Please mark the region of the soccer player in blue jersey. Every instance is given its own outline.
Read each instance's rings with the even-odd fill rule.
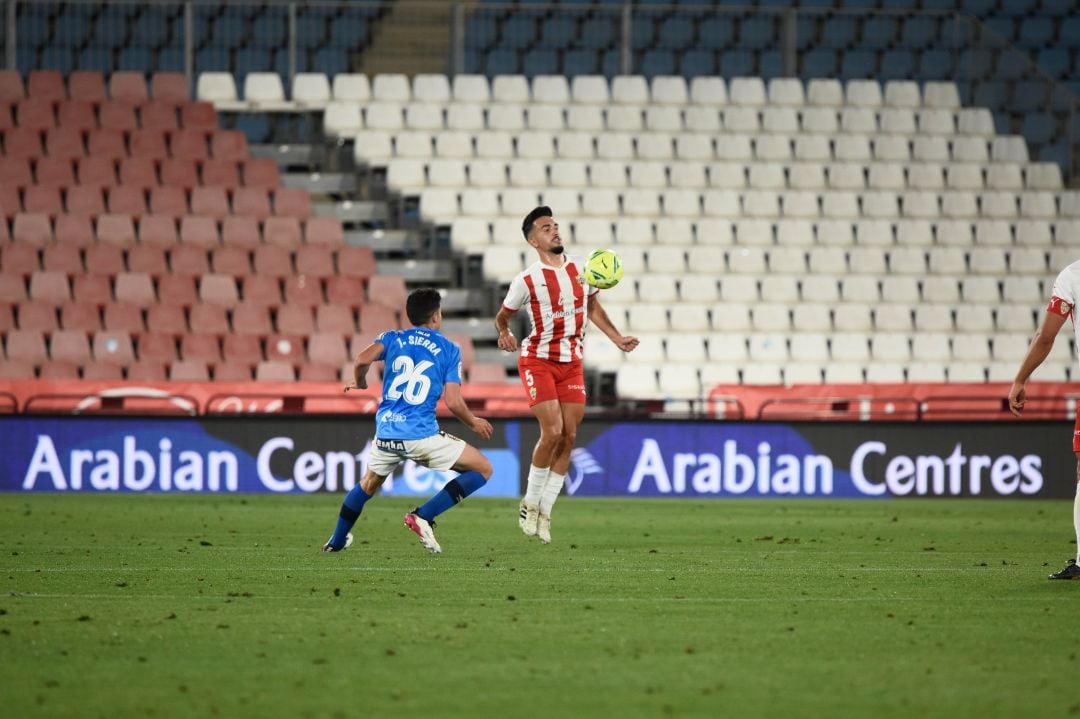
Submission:
[[[492,474],[492,464],[479,450],[461,439],[440,430],[436,418],[436,404],[444,395],[447,406],[460,421],[485,440],[492,436],[492,425],[487,421],[472,414],[461,395],[461,354],[458,346],[439,333],[442,321],[441,297],[436,289],[426,288],[413,291],[407,298],[406,311],[413,328],[385,331],[355,357],[355,380],[344,389],[367,388],[367,371],[373,362],[384,360],[382,399],[376,414],[376,430],[365,476],[347,495],[342,505],[334,533],[322,548],[324,552],[340,551],[350,546],[353,538],[350,531],[366,503],[399,465],[409,458],[433,470],[452,469],[461,473],[424,504],[404,516],[404,524],[419,537],[421,544],[432,553],[441,553],[441,548],[434,535],[435,518],[483,486]]]

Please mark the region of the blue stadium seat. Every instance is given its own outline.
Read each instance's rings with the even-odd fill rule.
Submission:
[[[780,50],[766,50],[761,52],[758,61],[758,68],[757,73],[766,79],[785,76],[783,65],[783,57]]]
[[[1065,46],[1075,48],[1080,46],[1080,16],[1071,16],[1062,21],[1060,31],[1061,44]]]
[[[1068,76],[1071,66],[1071,59],[1068,49],[1058,46],[1042,49],[1038,54],[1036,60],[1038,65],[1049,74],[1054,77],[1063,79]]]
[[[252,32],[253,44],[260,47],[274,48],[284,45],[287,40],[287,17],[277,8],[266,8],[266,11],[255,19]]]
[[[1039,145],[1047,143],[1057,135],[1057,118],[1051,114],[1035,112],[1028,114],[1024,117],[1021,132],[1030,145]]]
[[[996,16],[986,18],[984,21],[985,26],[996,35],[1011,43],[1015,42],[1016,38],[1016,24],[1013,17],[1009,17]]]
[[[922,6],[924,10],[943,11],[956,11],[960,3],[960,0],[923,0]]]
[[[276,70],[271,52],[262,48],[246,47],[237,51],[235,57],[235,64],[233,71],[238,77],[242,77],[251,72],[264,72]]]
[[[90,45],[83,49],[79,54],[77,65],[80,69],[87,70],[99,70],[104,72],[112,69],[114,65],[114,51],[112,48],[94,45]]]
[[[998,53],[995,66],[997,78],[1007,80],[1018,80],[1030,76],[1032,67],[1028,56],[1019,50],[1011,49],[1005,49]]]
[[[855,41],[857,28],[856,17],[852,15],[838,15],[830,18],[821,23],[821,44],[825,47],[835,49],[844,49]],[[800,44],[802,40],[800,31]],[[802,27],[798,28],[801,32]]]
[[[174,44],[158,51],[156,61],[154,65],[151,69],[156,72],[183,72],[185,69],[185,55],[183,47]]]
[[[1000,4],[1000,14],[1009,15],[1016,17],[1021,17],[1031,13],[1039,6],[1041,0],[1003,0]]]
[[[995,133],[1000,134],[1019,134],[1019,125],[1014,127],[1013,117],[1009,112],[1002,110],[998,110],[993,112],[994,123],[995,127]]]
[[[746,50],[729,50],[721,53],[719,60],[719,74],[728,78],[754,75],[757,70],[754,54]]]
[[[926,81],[954,79],[954,70],[953,65],[954,55],[951,51],[938,49],[929,49],[923,51],[920,55],[918,70],[918,79]]]
[[[599,71],[599,53],[595,50],[588,50],[574,49],[566,52],[563,59],[564,73],[569,76],[597,74]]]
[[[641,51],[653,46],[655,43],[655,16],[651,14],[636,13],[631,24],[631,45],[633,50],[637,51]]]
[[[809,78],[816,77],[835,77],[837,73],[837,53],[831,50],[815,49],[802,55],[802,69],[801,76]]]
[[[577,18],[564,15],[557,15],[543,22],[542,36],[544,44],[557,49],[569,48],[573,45],[577,34]]]
[[[331,24],[331,43],[342,47],[357,48],[367,43],[368,33],[368,24],[364,17],[354,13],[336,18]]]
[[[888,15],[881,15],[868,18],[863,25],[860,44],[870,49],[884,49],[890,46],[896,41],[898,30],[898,22],[895,16]]]
[[[1062,3],[1055,0],[1044,0],[1039,7],[1038,12],[1045,15],[1055,17],[1064,17],[1075,13],[1075,8],[1069,3]]]
[[[16,64],[19,71],[24,74],[28,73],[33,69],[46,66],[39,61],[37,52],[34,47],[26,46],[19,44],[16,49]]]
[[[707,76],[717,74],[715,52],[704,50],[690,50],[682,54],[680,61],[680,73],[686,77]]]
[[[327,46],[319,49],[312,53],[310,63],[300,69],[307,72],[320,72],[332,76],[341,73],[353,71],[348,61],[347,52],[340,47]]]
[[[519,56],[516,51],[499,48],[497,48],[488,52],[484,66],[484,73],[489,76],[493,76],[501,74],[518,74],[521,70],[521,66]]]
[[[684,16],[674,15],[665,19],[660,28],[658,42],[658,47],[673,50],[683,50],[689,47],[694,41],[694,25],[690,18]]]
[[[48,37],[50,30],[48,22],[43,18],[36,15],[24,15],[17,18],[16,32],[19,46],[34,48],[44,44]]]
[[[559,74],[559,58],[557,50],[541,47],[535,47],[525,53],[523,60],[523,73],[530,77],[538,75]]]
[[[270,133],[270,118],[265,113],[238,113],[235,117],[235,124],[234,129],[240,130],[244,132],[250,144],[256,144],[266,142]]]
[[[469,74],[481,74],[483,70],[482,64],[483,52],[474,48],[466,47],[464,51],[464,67],[462,71]]]
[[[142,13],[135,21],[131,33],[133,43],[151,47],[158,47],[168,42],[169,32],[169,20],[167,14],[160,9],[153,6],[145,6]]]
[[[973,43],[979,26],[979,21],[971,17],[961,15],[948,17],[943,21],[939,35],[941,44],[950,48],[961,48]]]
[[[601,74],[608,77],[612,77],[623,72],[621,65],[621,52],[617,49],[610,49],[603,52],[601,63]]]
[[[1024,47],[1035,49],[1046,46],[1054,40],[1054,28],[1057,23],[1053,18],[1036,16],[1024,19],[1019,32],[1019,44]]]
[[[66,75],[70,73],[74,68],[73,48],[67,44],[54,44],[47,45],[42,51],[40,67],[44,69],[57,70]]]
[[[734,43],[734,27],[733,16],[726,14],[720,14],[703,20],[699,28],[699,48],[709,50],[725,49]]]
[[[984,80],[977,83],[971,103],[972,104],[980,107],[984,107],[995,110],[1004,106],[1008,100],[1008,89],[1006,83],[994,80]]]
[[[880,71],[883,80],[896,79],[909,79],[914,76],[915,68],[915,55],[912,51],[905,49],[893,49],[885,52],[882,57]]]
[[[495,18],[486,12],[476,12],[469,16],[465,25],[465,42],[469,46],[485,49],[495,44],[499,38],[498,28]]]
[[[981,17],[985,16],[996,9],[997,0],[961,0],[961,10],[965,13],[976,16]]]
[[[841,63],[840,76],[843,80],[872,78],[878,74],[878,60],[877,53],[871,50],[863,50],[850,50],[843,53]]]
[[[917,16],[904,19],[901,34],[902,44],[911,48],[920,49],[936,43],[938,38],[938,18],[933,16]]]
[[[1049,103],[1050,87],[1048,83],[1033,80],[1016,82],[1014,86],[1011,107],[1019,112],[1030,112],[1045,109]]]
[[[320,15],[310,14],[305,14],[297,17],[297,44],[299,49],[318,48],[326,41],[328,34],[328,24],[326,18]]]
[[[840,3],[844,8],[863,9],[877,9],[881,7],[881,0],[844,0]]]
[[[989,77],[993,70],[994,59],[990,50],[983,48],[970,48],[961,52],[957,65],[957,72],[962,78],[978,80]]]
[[[579,42],[582,47],[592,49],[606,49],[613,46],[617,39],[617,19],[613,16],[589,18],[583,25]]]
[[[647,77],[653,77],[659,75],[671,75],[675,73],[676,64],[675,53],[670,50],[662,49],[653,49],[644,53],[640,65],[640,72]]]
[[[769,47],[775,47],[779,41],[778,25],[777,18],[771,15],[767,16],[754,16],[745,17],[739,25],[738,44],[743,47],[755,49],[763,49]]]
[[[1068,171],[1070,159],[1069,145],[1065,141],[1053,144],[1047,144],[1040,147],[1036,156],[1037,160],[1043,162],[1053,162],[1058,164],[1062,167],[1063,173]]]

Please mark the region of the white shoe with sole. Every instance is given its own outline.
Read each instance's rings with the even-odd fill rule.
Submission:
[[[534,505],[530,505],[522,501],[519,507],[519,526],[525,535],[529,537],[536,536],[538,530],[537,528],[539,513],[538,507]]]
[[[345,544],[340,548],[335,549],[331,545],[329,541],[323,545],[322,550],[324,552],[338,552],[348,548],[353,544],[353,536],[350,531],[346,536]]]
[[[552,540],[550,531],[551,523],[551,519],[550,515],[538,513],[537,534],[541,542],[548,545]]]
[[[404,524],[419,537],[422,545],[429,551],[433,553],[441,553],[441,547],[435,538],[433,531],[433,525],[412,511],[404,516]]]

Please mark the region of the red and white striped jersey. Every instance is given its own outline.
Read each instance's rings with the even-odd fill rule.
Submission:
[[[502,304],[507,311],[515,312],[527,304],[532,323],[532,329],[528,337],[521,341],[521,357],[534,357],[560,362],[582,361],[583,355],[584,334],[588,321],[586,298],[599,290],[585,284],[582,272],[584,261],[578,257],[564,255],[565,262],[562,268],[551,267],[538,261],[517,275],[511,283]]]
[[[1080,343],[1080,326],[1076,321],[1076,307],[1080,300],[1080,262],[1074,262],[1061,271],[1053,284],[1052,295],[1046,311],[1068,317],[1072,320],[1075,340]]]

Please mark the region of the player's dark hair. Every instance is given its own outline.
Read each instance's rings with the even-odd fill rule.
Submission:
[[[553,216],[551,208],[547,206],[539,206],[532,210],[524,219],[522,226],[523,235],[527,240],[536,220],[542,217],[549,217]]]
[[[415,326],[420,326],[430,321],[432,317],[441,307],[441,296],[438,290],[433,288],[421,288],[411,292],[408,296],[406,304],[406,312],[410,322]]]

